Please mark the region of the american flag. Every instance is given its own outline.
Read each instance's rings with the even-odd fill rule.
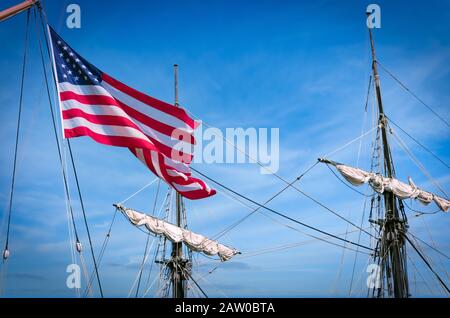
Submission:
[[[198,123],[188,115],[184,109],[161,101],[136,90],[122,83],[103,72],[88,62],[76,52],[49,26],[49,31],[58,91],[64,137],[68,138],[87,136],[102,144],[113,146],[126,147],[156,175],[170,185],[183,196],[189,199],[201,199],[217,193],[200,179],[192,177],[189,165],[193,158],[193,146],[195,142],[193,133]]]

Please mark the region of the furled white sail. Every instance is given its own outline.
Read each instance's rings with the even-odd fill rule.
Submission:
[[[333,164],[340,173],[347,181],[356,186],[367,183],[378,193],[382,193],[386,191],[392,192],[396,196],[401,199],[406,199],[410,198],[415,199],[426,205],[433,201],[442,211],[447,212],[450,207],[450,201],[435,194],[419,189],[413,182],[411,178],[409,178],[409,184],[404,183],[396,179],[384,177],[377,174],[341,164],[334,163],[327,160],[322,161]]]
[[[164,235],[166,238],[175,243],[183,242],[185,244],[191,249],[195,251],[204,253],[211,256],[218,255],[222,261],[226,261],[232,258],[234,255],[239,254],[239,251],[233,248],[228,247],[208,238],[177,226],[152,216],[147,215],[136,211],[132,209],[126,208],[120,205],[115,206],[129,219],[131,223],[137,226],[144,226],[152,233],[159,235]]]

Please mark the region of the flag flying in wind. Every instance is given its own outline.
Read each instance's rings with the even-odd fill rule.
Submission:
[[[200,179],[191,176],[189,165],[193,158],[193,146],[195,142],[193,133],[198,123],[187,114],[185,110],[149,96],[122,83],[96,68],[77,53],[49,26],[54,65],[57,81],[63,130],[65,138],[88,136],[100,143],[113,146],[126,147],[156,175],[170,185],[183,196],[189,199],[201,199],[217,193]]]

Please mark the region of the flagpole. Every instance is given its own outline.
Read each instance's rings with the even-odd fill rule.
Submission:
[[[183,272],[184,271],[185,263],[183,259],[182,243],[181,242],[177,243],[173,243],[172,246],[172,294],[173,298],[185,298],[185,294],[184,281],[186,277]],[[181,227],[182,214],[182,199],[181,195],[177,191],[176,196],[176,226]],[[175,97],[174,106],[179,108],[178,81],[178,65],[174,63],[174,93]]]

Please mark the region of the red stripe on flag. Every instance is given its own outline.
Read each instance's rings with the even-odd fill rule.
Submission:
[[[116,136],[105,135],[99,134],[84,126],[81,126],[69,129],[64,128],[64,134],[65,138],[70,138],[84,136],[88,136],[98,142],[106,145],[124,147],[144,148],[153,150],[158,151],[158,150],[151,142],[140,139],[130,137]]]
[[[142,154],[145,160],[145,165],[150,169],[157,175],[159,175],[156,171],[156,169],[160,171],[163,179],[174,187],[177,185],[184,186],[188,186],[197,183],[200,189],[190,190],[176,190],[179,192],[185,197],[193,200],[200,199],[214,195],[217,192],[211,188],[208,192],[208,186],[201,180],[190,176],[186,174],[187,180],[180,176],[170,176],[167,172],[168,167],[164,162],[163,155],[157,153],[158,159],[158,167],[154,167],[153,161],[151,157],[151,151],[145,150],[147,149],[142,149]],[[136,150],[130,149],[133,154],[137,156]]]
[[[184,141],[195,145],[195,140],[194,136],[185,131],[160,122],[149,117],[143,114],[129,106],[111,97],[103,95],[81,95],[70,91],[60,92],[60,100],[63,101],[74,100],[86,105],[115,106],[120,108],[131,117],[139,121],[147,126],[160,132],[168,136],[179,136]]]
[[[181,120],[189,125],[194,130],[199,124],[189,116],[183,108],[177,107],[152,97],[136,90],[130,87],[111,77],[105,73],[102,73],[102,78],[105,82],[117,89],[134,98],[146,104],[150,107],[152,107],[175,117]]]
[[[181,162],[189,163],[193,160],[193,155],[176,150],[164,144],[152,137],[148,135],[143,131],[134,123],[126,117],[107,115],[96,115],[88,114],[83,111],[79,109],[71,109],[62,111],[63,119],[68,119],[80,117],[85,119],[94,124],[101,125],[118,126],[127,127],[138,130],[147,137],[156,148],[166,156]]]

